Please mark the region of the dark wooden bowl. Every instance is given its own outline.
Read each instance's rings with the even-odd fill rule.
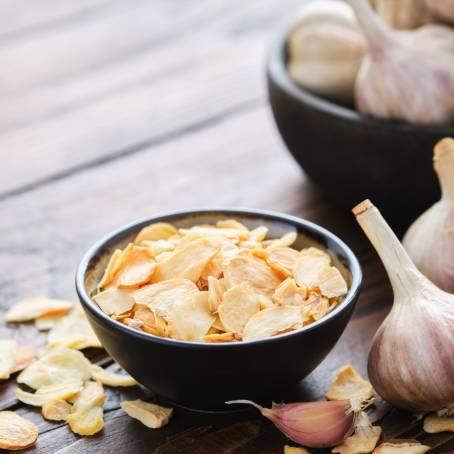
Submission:
[[[393,226],[401,230],[438,199],[440,195],[439,186],[433,170],[432,159],[434,145],[441,138],[454,135],[454,127],[421,126],[367,117],[350,108],[338,105],[311,93],[294,83],[290,78],[286,68],[287,56],[287,32],[280,34],[269,55],[267,66],[267,79],[270,104],[279,131],[289,150],[307,174],[332,201],[349,209],[365,198],[370,198],[380,209]]]
[[[128,225],[108,235],[93,246],[84,257],[77,271],[76,287],[82,305],[96,334],[107,351],[120,365],[142,384],[166,399],[184,406],[203,410],[224,409],[225,400],[245,398],[270,401],[279,400],[281,393],[286,391],[311,372],[326,356],[338,340],[350,318],[359,294],[361,282],[361,269],[356,257],[347,245],[329,231],[308,221],[287,215],[256,210],[224,209],[212,209],[193,211],[182,211],[148,219]],[[123,247],[147,224],[160,221],[169,222],[179,227],[188,227],[195,224],[212,223],[225,217],[237,219],[250,227],[265,225],[270,228],[269,237],[277,237],[292,230],[298,234],[295,247],[299,248],[315,243],[330,250],[334,261],[350,282],[349,292],[342,303],[322,319],[297,331],[262,340],[219,344],[180,341],[153,336],[133,329],[114,320],[105,314],[91,299],[111,253],[117,247]]]

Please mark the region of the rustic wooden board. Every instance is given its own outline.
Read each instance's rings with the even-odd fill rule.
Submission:
[[[321,399],[332,376],[339,367],[349,361],[365,375],[366,358],[373,333],[388,312],[392,295],[384,270],[350,213],[332,206],[307,179],[281,144],[266,104],[263,80],[263,63],[273,28],[301,3],[296,0],[250,0],[239,8],[224,0],[201,1],[138,0],[118,1],[50,0],[31,2],[6,0],[0,3],[0,21],[6,22],[0,34],[0,59],[7,62],[0,75],[1,114],[0,119],[0,146],[3,154],[0,192],[0,313],[19,298],[41,293],[76,300],[73,281],[76,265],[89,245],[106,232],[132,220],[170,210],[199,206],[246,206],[273,209],[302,216],[326,226],[348,242],[360,258],[364,273],[363,290],[352,320],[337,345],[320,366],[295,389],[287,391],[290,399]],[[201,414],[177,409],[171,423],[161,430],[150,430],[125,415],[118,405],[122,399],[154,396],[140,387],[127,390],[107,389],[105,429],[95,437],[79,438],[64,425],[44,421],[37,410],[19,404],[14,398],[14,382],[0,384],[0,409],[12,408],[35,422],[41,431],[37,445],[24,452],[47,453],[124,452],[170,454],[281,453],[286,438],[253,411],[226,415]],[[384,438],[415,437],[433,446],[436,453],[454,453],[454,440],[450,434],[427,435],[421,432],[421,423],[408,415],[393,410],[384,420]],[[13,337],[23,343],[42,346],[46,336],[38,334],[32,324],[8,325],[0,320],[0,338]],[[111,362],[102,352],[88,352],[93,361],[104,365]]]

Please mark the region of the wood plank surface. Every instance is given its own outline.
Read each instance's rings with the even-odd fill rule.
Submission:
[[[320,366],[296,388],[288,391],[289,398],[305,400],[321,399],[338,367],[351,362],[361,373],[366,374],[366,359],[373,334],[389,310],[392,294],[382,266],[350,213],[334,206],[318,192],[284,148],[269,112],[264,85],[264,60],[274,32],[302,2],[295,0],[251,0],[239,6],[225,0],[168,0],[86,1],[46,0],[39,2],[4,0],[0,2],[0,60],[7,62],[0,74],[1,115],[0,120],[0,149],[3,157],[0,192],[0,314],[20,298],[40,294],[76,300],[73,281],[75,269],[85,250],[102,235],[132,220],[180,208],[215,206],[259,207],[290,213],[318,222],[343,238],[359,256],[364,272],[363,289],[353,317],[341,339]],[[155,399],[151,392],[139,387],[126,390],[106,388],[105,427],[101,433],[84,439],[75,435],[63,424],[44,421],[37,410],[19,403],[14,397],[14,380],[0,384],[0,409],[13,409],[36,423],[41,434],[35,446],[22,452],[67,454],[124,452],[168,454],[282,454],[286,438],[253,410],[226,414],[195,413],[177,407],[171,423],[161,430],[151,430],[125,415],[119,402],[129,398]],[[433,447],[433,453],[454,453],[453,434],[425,435],[414,416],[393,410],[383,419],[384,439],[403,437],[417,438]],[[29,324],[6,324],[0,318],[0,338],[15,338],[21,343],[44,347],[46,337]],[[101,351],[89,351],[90,360],[115,370],[116,365]]]

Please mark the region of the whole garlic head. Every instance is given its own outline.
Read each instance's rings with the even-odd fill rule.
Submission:
[[[367,39],[369,51],[362,61],[355,85],[355,102],[359,111],[372,116],[384,118],[391,118],[419,124],[450,124],[454,119],[454,31],[444,26],[427,25],[413,31],[399,31],[393,30],[373,12],[367,0],[349,0],[356,14],[358,20]]]
[[[288,70],[291,77],[294,81],[312,92],[336,101],[351,104],[353,99],[353,88],[357,72],[366,47],[365,40],[359,28],[351,8],[348,4],[334,0],[322,0],[305,5],[301,10],[299,16],[288,37]]]

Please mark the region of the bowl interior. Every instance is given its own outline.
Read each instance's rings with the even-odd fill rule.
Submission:
[[[132,223],[111,233],[94,245],[88,252],[82,261],[78,271],[77,284],[79,294],[92,311],[96,312],[98,316],[107,317],[112,322],[119,325],[124,329],[137,333],[138,332],[108,317],[90,298],[97,290],[97,285],[101,278],[111,255],[116,248],[123,248],[134,239],[140,229],[154,222],[168,222],[178,228],[186,228],[199,224],[214,224],[220,219],[232,218],[242,223],[251,229],[263,225],[269,228],[267,238],[277,238],[289,232],[297,232],[297,238],[293,246],[297,249],[312,246],[317,247],[325,251],[331,256],[333,264],[338,268],[348,283],[349,292],[342,303],[329,314],[320,320],[301,329],[309,328],[334,314],[351,301],[354,295],[358,292],[361,279],[361,273],[358,261],[349,247],[338,238],[327,230],[308,221],[287,215],[259,210],[229,209],[205,209],[201,210],[180,211]],[[171,340],[175,342],[187,342]]]

